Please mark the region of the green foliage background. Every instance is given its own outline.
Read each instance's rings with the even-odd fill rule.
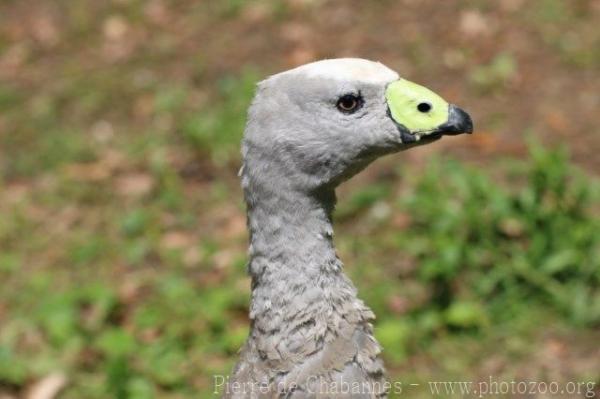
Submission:
[[[247,240],[243,204],[236,174],[239,164],[239,141],[256,81],[275,69],[257,58],[255,62],[215,73],[208,70],[220,61],[208,54],[192,55],[171,43],[174,38],[166,34],[146,51],[96,67],[85,63],[89,44],[111,46],[120,29],[134,35],[138,28],[152,30],[154,14],[133,1],[95,9],[76,4],[66,12],[62,36],[67,44],[56,46],[57,62],[49,55],[53,50],[24,40],[15,44],[13,31],[0,32],[0,58],[25,45],[24,79],[0,80],[0,394],[18,398],[43,377],[61,371],[68,379],[62,398],[183,398],[212,396],[214,374],[227,375],[248,332],[247,310],[250,290],[245,270]],[[361,295],[378,316],[375,328],[392,379],[418,383],[436,379],[525,378],[598,381],[600,366],[596,356],[600,319],[600,250],[599,189],[595,171],[584,172],[572,164],[565,146],[540,144],[524,126],[517,135],[530,137],[525,157],[497,154],[486,160],[436,153],[417,163],[405,153],[379,161],[361,179],[343,186],[335,218],[337,247]],[[598,66],[597,53],[586,50],[588,22],[575,4],[546,0],[523,10],[536,32],[569,73],[587,73]],[[464,81],[471,98],[506,100],[520,65],[514,54],[497,48],[493,56],[466,69]],[[205,24],[220,20],[225,36],[231,24],[244,24],[247,9],[257,2],[226,1],[187,10],[177,2],[167,4],[182,21],[186,13]],[[425,77],[434,75],[427,65],[428,44],[411,42],[403,48]],[[266,2],[271,24],[282,23],[294,17],[288,2]],[[487,134],[506,127],[506,116],[496,110],[475,121]],[[32,9],[9,2],[0,6],[8,27],[8,11],[33,13]],[[565,38],[556,31],[557,24],[570,25],[579,20],[581,28]],[[454,10],[495,11],[467,1]],[[564,368],[546,369],[546,358],[538,354],[559,358]],[[179,55],[185,57],[185,69],[178,63],[159,69]],[[374,9],[381,11],[383,2],[372,2]],[[428,397],[424,391],[412,397]]]

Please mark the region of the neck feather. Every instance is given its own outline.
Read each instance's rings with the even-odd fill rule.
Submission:
[[[252,278],[252,295],[250,311],[251,330],[242,355],[241,363],[258,376],[272,382],[277,382],[281,379],[303,386],[308,375],[327,375],[335,370],[362,370],[369,381],[381,381],[383,368],[378,356],[380,349],[372,333],[371,322],[375,316],[357,296],[356,289],[342,271],[342,265],[334,250],[331,216],[335,201],[333,188],[313,192],[291,189],[287,186],[274,184],[288,180],[266,176],[273,167],[258,177],[245,168],[242,174],[242,184],[248,209],[248,224],[250,232],[249,271]]]
[[[283,320],[302,319],[314,317],[307,309],[332,310],[346,312],[365,312],[364,318],[368,319],[371,314],[357,298],[355,288],[343,272],[341,262],[335,253],[331,216],[335,203],[335,194],[332,188],[325,188],[319,191],[307,192],[262,183],[246,175],[242,179],[248,211],[248,223],[250,234],[249,263],[248,267],[252,280],[252,300],[250,314],[254,326],[263,331],[273,330]]]
[[[260,198],[255,198],[252,204],[248,200],[248,224],[250,232],[249,271],[255,284],[267,283],[269,278],[274,274],[283,277],[281,273],[287,270],[294,275],[293,280],[316,277],[324,273],[338,272],[341,265],[336,256],[332,239],[333,233],[331,221],[331,214],[335,199],[334,191],[310,194],[273,187],[260,190]]]

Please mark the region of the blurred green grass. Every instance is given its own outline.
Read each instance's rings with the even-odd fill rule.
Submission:
[[[63,398],[182,398],[211,395],[213,374],[228,374],[248,330],[247,310],[250,290],[244,267],[247,241],[243,206],[236,173],[239,163],[239,141],[255,82],[265,71],[248,66],[205,83],[206,54],[192,57],[186,78],[161,79],[161,72],[143,67],[173,57],[168,36],[157,45],[159,53],[99,68],[81,67],[79,58],[62,58],[60,73],[42,87],[28,89],[9,81],[0,81],[0,109],[3,130],[0,147],[0,393],[20,394],[36,381],[57,370],[65,372],[69,380]],[[544,370],[533,354],[544,351],[549,334],[580,342],[584,348],[596,348],[600,314],[600,235],[597,180],[572,166],[565,150],[531,143],[527,159],[500,159],[484,169],[444,157],[433,158],[425,168],[383,161],[389,174],[356,184],[340,201],[336,216],[336,244],[361,295],[377,314],[376,335],[383,345],[390,378],[420,380],[483,375],[488,358],[504,364],[498,373],[510,378],[519,374],[518,366]],[[523,13],[566,65],[589,69],[598,65],[598,52],[586,51],[598,34],[586,35],[589,23],[565,36],[560,28],[582,17],[559,1],[545,0],[544,7]],[[488,62],[468,66],[468,83],[477,99],[504,92],[519,68],[512,52],[497,51]],[[102,29],[82,3],[69,9],[67,33],[86,44],[99,41],[95,32]],[[251,2],[233,1],[195,7],[195,18],[218,15],[224,23],[238,17]],[[408,58],[426,72],[433,51],[418,40],[407,48]],[[144,22],[136,1],[116,7],[133,27]],[[595,381],[600,377],[596,369],[571,367],[569,378]],[[286,18],[287,10],[274,4],[274,19]],[[101,6],[98,14],[110,19],[115,10]],[[0,48],[9,47],[9,40],[1,37]]]

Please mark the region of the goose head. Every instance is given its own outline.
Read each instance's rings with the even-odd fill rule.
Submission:
[[[436,141],[445,136],[473,132],[473,122],[468,114],[427,88],[402,78],[394,71],[380,63],[362,59],[345,58],[324,60],[308,64],[274,75],[259,83],[256,95],[250,108],[243,143],[244,166],[252,176],[262,177],[263,184],[305,190],[317,190],[323,187],[334,187],[358,172],[378,157]]]

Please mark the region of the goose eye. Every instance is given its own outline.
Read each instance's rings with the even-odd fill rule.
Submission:
[[[346,113],[351,113],[357,110],[361,104],[361,98],[357,96],[351,94],[347,94],[339,98],[336,105],[339,111]]]

